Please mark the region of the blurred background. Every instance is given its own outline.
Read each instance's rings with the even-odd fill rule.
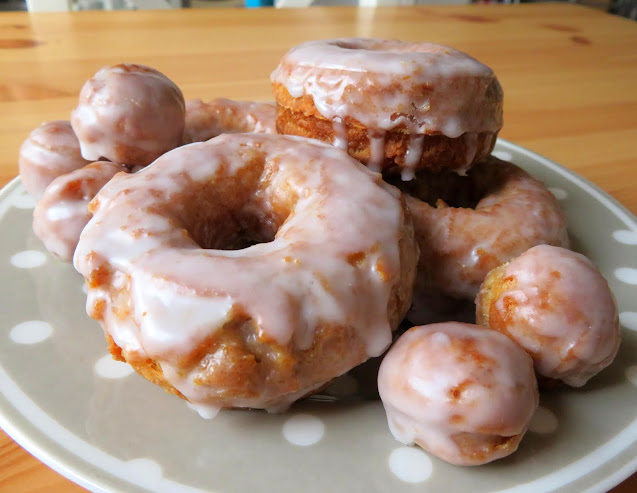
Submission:
[[[457,4],[480,3],[524,3],[535,0],[0,0],[0,11],[17,10],[26,10],[36,12],[46,11],[83,10],[116,10],[120,9],[131,10],[185,8],[244,7],[261,7],[265,6],[286,7],[303,7],[324,5],[351,5],[370,6],[428,4]],[[630,19],[637,20],[637,0],[571,0],[575,3],[607,11]]]

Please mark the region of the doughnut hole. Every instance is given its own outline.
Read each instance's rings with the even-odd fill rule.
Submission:
[[[130,165],[146,166],[163,154],[181,144],[185,123],[185,102],[180,89],[166,76],[154,69],[141,65],[125,63],[101,69],[82,86],[77,106],[71,116],[72,127],[79,140],[82,155],[85,159],[96,160],[104,158],[109,161]]]
[[[539,245],[528,250],[518,257],[490,272],[483,283],[476,299],[476,316],[478,323],[505,334],[530,354],[543,387],[554,387],[557,380],[574,387],[580,387],[600,371],[611,364],[618,350],[620,339],[618,312],[615,300],[605,279],[594,265],[583,255],[562,248],[546,245]]]
[[[80,145],[69,121],[52,121],[44,123],[32,131],[21,147],[18,161],[20,177],[25,188],[30,195],[39,200],[50,183],[56,178],[86,166],[90,162],[83,158],[80,151]]]
[[[539,398],[531,358],[511,341],[502,335],[479,326],[454,322],[448,322],[411,328],[400,337],[384,358],[379,371],[378,386],[390,429],[396,439],[405,444],[415,443],[445,461],[458,465],[479,465],[507,456],[516,450],[537,407]]]
[[[349,39],[335,40],[332,44],[343,49],[375,51],[398,54],[412,52],[421,52],[436,53],[447,52],[448,49],[440,45],[429,45],[425,46],[415,43],[406,43],[398,41],[375,39],[357,39]]]
[[[444,170],[434,173],[428,170],[418,170],[414,179],[409,181],[403,181],[398,173],[385,173],[384,178],[387,182],[397,187],[404,193],[433,207],[449,207],[475,209],[482,198],[488,193],[489,189],[496,190],[501,186],[501,180],[494,180],[490,187],[484,180],[479,181],[474,178],[475,174],[470,171],[464,177],[452,171]]]

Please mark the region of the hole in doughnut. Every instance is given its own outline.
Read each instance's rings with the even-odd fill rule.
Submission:
[[[396,53],[396,54],[413,52],[432,53],[443,53],[449,50],[442,46],[428,44],[412,43],[406,43],[388,40],[338,40],[333,43],[333,45],[346,50],[356,50],[375,51],[389,53]]]
[[[435,208],[441,199],[449,207],[468,208],[475,209],[478,203],[486,195],[486,190],[478,188],[472,179],[471,172],[466,176],[460,176],[450,171],[443,171],[437,174],[424,170],[416,172],[416,178],[410,181],[403,181],[400,176],[387,176],[385,180],[411,196]]]
[[[466,176],[461,176],[453,171],[445,170],[436,173],[426,170],[417,170],[415,179],[408,181],[402,181],[400,175],[391,174],[383,177],[386,181],[413,197],[434,207],[441,206],[476,209],[480,201],[489,195],[496,193],[504,184],[511,172],[511,168],[507,166],[494,166],[482,163],[477,165],[468,171]]]
[[[292,212],[296,204],[297,198],[293,192],[281,189],[281,185],[271,187],[270,167],[261,162],[256,165],[247,165],[238,171],[222,172],[230,166],[222,164],[222,170],[213,182],[191,182],[180,192],[163,201],[159,213],[171,218],[187,235],[203,249],[230,250],[241,250],[256,244],[272,242],[278,230]],[[254,155],[250,159],[263,160],[263,155]],[[158,190],[153,193],[163,193]],[[279,188],[276,193],[272,190]]]

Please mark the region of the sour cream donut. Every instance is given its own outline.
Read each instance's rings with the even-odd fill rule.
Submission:
[[[44,123],[32,131],[21,147],[18,161],[20,178],[27,192],[37,199],[41,197],[44,191],[53,180],[60,176],[85,166],[90,162],[82,157],[79,143],[69,121],[52,121]]]
[[[45,190],[34,211],[33,226],[34,233],[43,243],[47,250],[61,260],[67,262],[71,262],[81,232],[91,217],[88,207],[89,203],[106,183],[117,173],[126,170],[122,165],[103,161],[94,163],[56,178]]]
[[[518,257],[490,272],[482,285],[476,301],[476,314],[478,322],[508,336],[532,356],[538,374],[549,379],[560,380],[573,387],[583,386],[590,378],[611,364],[617,353],[620,342],[620,332],[617,306],[607,282],[597,268],[583,255],[562,248],[540,245],[530,249]]]
[[[275,121],[275,107],[273,103],[242,101],[236,101],[224,98],[217,98],[206,103],[199,99],[186,101],[184,144],[206,141],[224,133],[277,133]]]
[[[88,288],[87,311],[104,326],[113,355],[128,362],[145,377],[197,405],[214,408],[245,407],[279,410],[371,357],[382,354],[410,304],[417,254],[411,223],[399,191],[335,147],[304,139],[268,134],[232,134],[174,149],[137,174],[117,175],[90,203],[94,216],[81,234],[73,265],[85,277]]]
[[[94,161],[104,159],[122,164],[143,166],[149,164],[161,155],[181,144],[185,121],[185,104],[181,90],[167,77],[153,68],[134,64],[121,64],[101,69],[82,86],[77,107],[72,113],[71,122],[80,143],[83,158]]]
[[[405,444],[417,444],[445,461],[458,465],[479,465],[507,456],[516,450],[538,405],[539,396],[531,358],[506,336],[479,326],[454,322],[448,322],[411,328],[399,338],[383,359],[378,376],[378,388],[387,416],[390,430],[396,439]]]
[[[473,167],[465,178],[451,173],[436,176],[428,175],[406,183],[398,180],[393,182],[403,190],[413,218],[416,237],[421,250],[414,302],[433,293],[473,300],[478,292],[480,285],[489,271],[539,243],[568,247],[567,220],[555,198],[544,185],[513,164],[492,157]],[[459,208],[448,206],[447,200],[462,204]]]
[[[355,38],[308,41],[288,51],[271,76],[277,108],[277,126],[279,133],[311,137],[325,141],[347,150],[354,157],[376,171],[399,169],[404,180],[413,179],[415,169],[426,168],[433,170],[453,169],[461,173],[490,154],[502,124],[502,89],[492,70],[464,53],[448,47],[429,43],[413,43],[390,40]]]

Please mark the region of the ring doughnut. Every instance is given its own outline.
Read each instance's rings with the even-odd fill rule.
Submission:
[[[204,102],[199,99],[186,101],[184,138],[183,143],[203,142],[224,133],[277,133],[275,121],[275,106],[271,103],[267,103],[243,101],[235,101],[223,98],[216,98],[209,102]]]
[[[43,124],[32,131],[21,147],[18,161],[20,178],[27,192],[35,198],[39,199],[48,185],[57,177],[86,166],[90,161],[85,160],[81,155],[79,142],[69,121],[52,121]]]
[[[481,284],[489,271],[537,244],[549,244],[564,247],[568,247],[567,220],[555,198],[544,185],[513,164],[492,157],[473,167],[465,178],[451,173],[421,177],[409,182],[391,181],[403,190],[414,221],[414,226],[421,253],[416,284],[415,302],[433,293],[474,300]],[[455,201],[458,207],[449,206],[446,201]]]
[[[490,272],[482,285],[476,301],[476,316],[479,323],[505,334],[531,355],[538,375],[555,380],[560,380],[573,387],[583,386],[590,378],[611,364],[617,353],[620,342],[620,332],[617,306],[607,282],[596,267],[583,255],[561,248],[545,245],[540,245],[528,250],[518,257]]]
[[[94,161],[105,160],[130,165],[146,166],[161,155],[181,144],[185,122],[185,103],[181,90],[163,74],[149,67],[133,64],[121,64],[103,68],[84,84],[80,93],[78,107],[72,112],[71,123],[80,143],[83,158]]]
[[[46,188],[34,211],[33,226],[34,233],[43,243],[47,250],[61,260],[67,262],[71,262],[81,232],[91,217],[88,204],[105,184],[117,173],[125,170],[124,166],[105,161],[90,164],[84,167],[58,177]]]
[[[461,174],[491,153],[502,124],[502,89],[492,70],[464,53],[442,45],[359,38],[344,38],[306,42],[289,51],[271,75],[277,108],[277,128],[280,133],[310,137],[332,143],[376,171],[399,169],[404,180],[413,179],[415,169],[426,168],[431,170],[452,169]]]
[[[470,324],[449,322],[411,328],[403,334],[384,357],[378,375],[378,388],[387,416],[390,430],[397,440],[406,444],[416,443],[429,452],[446,461],[458,465],[479,465],[507,456],[516,450],[538,405],[539,395],[531,358],[511,340],[494,331]]]
[[[336,147],[296,137],[261,134],[226,134],[205,142],[187,145],[166,154],[137,174],[117,175],[92,201],[93,216],[81,235],[74,258],[75,268],[85,277],[88,288],[87,311],[104,327],[113,355],[130,363],[144,377],[204,408],[251,407],[277,411],[387,348],[410,303],[418,252],[408,214],[400,193]]]

